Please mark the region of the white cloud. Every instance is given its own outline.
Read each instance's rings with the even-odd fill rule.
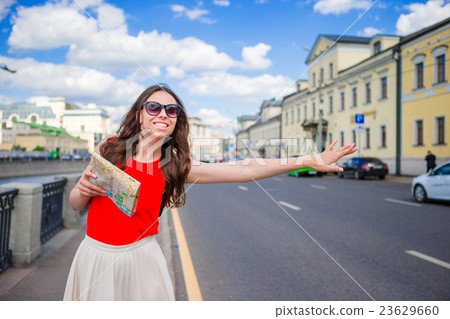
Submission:
[[[230,5],[230,1],[228,0],[214,0],[213,3],[218,6],[228,6]]]
[[[101,27],[109,31],[113,30],[118,32],[127,33],[127,27],[123,10],[114,6],[107,4],[98,7],[97,10],[98,15],[97,20]]]
[[[82,43],[89,35],[97,33],[97,27],[94,21],[85,17],[72,7],[59,3],[47,3],[43,6],[23,7],[19,7],[16,15],[13,20],[13,26],[11,34],[8,40],[8,43],[13,51],[36,49],[40,50],[45,49],[51,49],[69,45],[75,43]]]
[[[271,46],[263,43],[260,43],[255,46],[251,47],[252,46],[244,47],[242,51],[242,55],[243,61],[237,64],[239,66],[243,69],[264,69],[270,67],[272,64],[271,60],[265,57],[269,50],[271,50]]]
[[[364,31],[358,31],[357,35],[359,36],[368,37],[372,37],[378,34],[380,34],[384,31],[382,29],[378,29],[373,27],[367,27],[362,30]]]
[[[397,21],[396,27],[398,35],[404,35],[412,33],[446,18],[450,17],[450,4],[448,1],[440,0],[430,0],[426,3],[413,3],[406,6],[410,13],[406,14],[401,14]]]
[[[371,1],[367,0],[318,0],[314,5],[314,11],[325,15],[330,14],[334,14],[338,15],[342,13],[346,13],[353,9],[367,9],[371,5]]]
[[[225,70],[237,64],[227,53],[218,52],[216,47],[193,37],[181,39],[174,39],[169,33],[160,33],[156,31],[146,32],[141,31],[137,36],[128,35],[123,11],[112,6],[103,4],[97,8],[99,22],[110,28],[107,34],[98,28],[95,21],[86,17],[76,7],[66,5],[62,3],[48,3],[43,6],[25,7],[20,8],[14,20],[14,26],[8,41],[12,51],[29,50],[42,50],[68,46],[69,50],[67,54],[68,61],[72,64],[93,67],[109,72],[124,72],[141,68],[137,64],[141,65],[145,70],[160,67],[172,66],[187,71]]]
[[[129,104],[144,90],[143,86],[135,82],[131,82],[115,78],[111,74],[84,67],[49,63],[39,62],[31,58],[19,59],[13,59],[0,56],[1,60],[14,67],[18,72],[9,77],[7,72],[0,73],[0,86],[17,88],[24,91],[33,92],[38,95],[59,96],[63,95],[69,99],[90,102],[94,101],[99,104],[107,104],[112,105]]]
[[[185,77],[185,73],[183,69],[175,67],[176,66],[168,66],[166,69],[167,73],[167,77],[170,78],[181,78]]]
[[[202,122],[208,125],[212,125],[215,126],[219,125],[228,126],[233,125],[234,121],[235,120],[231,118],[221,114],[217,110],[213,109],[205,108],[201,108],[194,116],[200,118]]]
[[[0,3],[0,21],[2,20],[9,14],[11,6],[16,3],[16,0],[2,0]]]
[[[224,72],[206,72],[198,76],[192,76],[184,80],[180,84],[181,87],[187,88],[190,94],[204,96],[224,96],[245,97],[255,102],[259,102],[264,99],[271,98],[279,98],[285,95],[293,92],[292,84],[295,82],[288,77],[279,75],[277,76],[266,74],[254,77],[250,77],[239,75],[235,75]]]
[[[8,105],[13,103],[17,101],[16,100],[10,97],[4,95],[0,95],[0,105]]]
[[[186,16],[188,19],[193,21],[196,20],[205,23],[212,24],[216,22],[216,21],[206,17],[205,16],[209,14],[208,10],[201,9],[200,6],[203,3],[199,3],[199,6],[193,9],[189,9],[184,6],[176,4],[177,5],[171,5],[171,9],[176,15],[178,17]]]

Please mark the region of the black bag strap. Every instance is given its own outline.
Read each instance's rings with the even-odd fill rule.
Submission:
[[[162,197],[161,205],[160,206],[160,210],[159,217],[161,217],[164,207],[167,205],[168,201],[168,199],[166,195],[166,193],[164,190]]]

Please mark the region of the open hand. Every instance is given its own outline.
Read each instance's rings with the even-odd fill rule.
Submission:
[[[313,156],[313,163],[311,167],[318,171],[327,172],[338,172],[342,171],[342,167],[334,166],[329,165],[339,160],[342,157],[356,152],[358,148],[354,144],[348,144],[348,145],[335,150],[333,148],[337,142],[337,140],[334,140],[333,143],[328,146],[325,151],[320,154]]]

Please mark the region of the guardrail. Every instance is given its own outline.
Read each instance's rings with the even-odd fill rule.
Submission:
[[[53,182],[43,184],[42,203],[41,230],[40,240],[42,245],[51,238],[63,228],[63,219],[62,215],[63,209],[63,199],[64,189],[67,182],[67,178],[62,178],[58,180]]]
[[[57,234],[63,228],[79,228],[81,224],[81,214],[70,206],[70,192],[79,180],[80,176],[74,175],[63,175],[55,178],[55,181],[43,184],[14,182],[0,185],[0,218],[0,232],[1,236],[0,247],[2,268],[6,269],[10,265],[17,267],[28,267],[40,257],[42,244]],[[16,196],[13,203],[11,196]],[[15,189],[12,194],[11,189]]]
[[[9,247],[9,242],[12,210],[14,209],[14,197],[18,194],[19,190],[16,188],[8,190],[0,191],[0,273],[4,272],[8,268],[12,265],[12,251]]]

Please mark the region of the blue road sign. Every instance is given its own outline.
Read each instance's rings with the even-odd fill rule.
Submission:
[[[355,114],[355,123],[358,124],[364,124],[364,114]]]

